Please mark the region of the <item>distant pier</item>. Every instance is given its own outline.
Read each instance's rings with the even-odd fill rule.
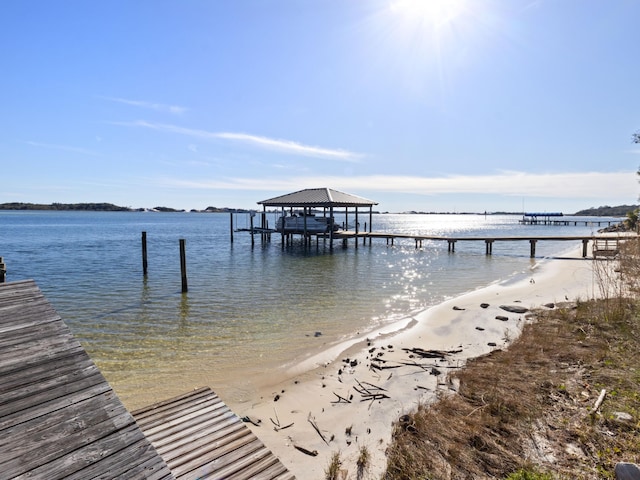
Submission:
[[[620,222],[613,220],[578,220],[574,218],[566,218],[561,212],[553,212],[551,213],[524,213],[523,218],[518,222],[523,225],[543,225],[566,226],[609,226]]]

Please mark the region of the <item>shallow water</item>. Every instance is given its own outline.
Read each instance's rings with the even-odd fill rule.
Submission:
[[[495,242],[492,256],[484,256],[484,242],[457,242],[455,255],[447,252],[447,242],[427,241],[417,250],[413,240],[398,240],[391,247],[382,239],[355,249],[352,240],[346,249],[337,241],[332,251],[323,241],[306,248],[299,241],[283,248],[278,234],[267,244],[258,239],[252,248],[248,232],[236,232],[231,244],[229,214],[118,212],[0,212],[0,253],[8,267],[7,281],[33,278],[93,358],[121,398],[132,408],[207,384],[231,401],[241,401],[254,395],[257,382],[278,376],[278,366],[315,352],[352,336],[405,318],[453,296],[517,275],[526,275],[535,261],[576,247],[580,242],[538,242],[536,260],[529,259],[529,242]],[[373,231],[451,236],[561,235],[592,235],[598,227],[520,226],[517,216],[445,215],[388,215],[373,215]],[[188,293],[181,293],[179,238],[186,239]],[[147,232],[149,268],[147,277],[142,276],[141,234]],[[249,227],[248,216],[237,215],[235,227]]]

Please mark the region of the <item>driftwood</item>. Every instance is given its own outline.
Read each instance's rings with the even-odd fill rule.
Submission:
[[[322,433],[319,428],[315,422],[315,420],[312,416],[310,412],[308,416],[308,421],[313,427],[321,438],[325,443],[325,444],[329,445],[329,443],[325,437]]]
[[[261,420],[259,419],[255,419],[249,416],[245,416],[241,418],[242,421],[246,423],[250,423],[254,425],[255,426],[260,426],[261,422]]]
[[[347,403],[351,403],[351,400],[346,398],[339,395],[334,392],[331,392],[339,399],[330,403],[339,403],[343,402]]]
[[[391,398],[386,394],[381,392],[386,392],[387,390],[379,386],[372,384],[368,382],[362,382],[355,380],[359,387],[354,386],[354,389],[363,397],[360,401],[364,401],[373,400],[371,401],[387,398]]]
[[[595,403],[593,408],[589,413],[589,415],[594,415],[599,409],[604,400],[606,393],[606,389],[602,389],[598,398]]]
[[[312,456],[314,457],[318,455],[318,454],[317,450],[315,450],[311,451],[305,448],[298,445],[294,444],[294,448],[298,450],[307,455]]]
[[[417,355],[423,358],[444,358],[448,355],[452,354],[456,354],[462,352],[462,349],[445,351],[439,350],[425,350],[421,348],[415,347],[417,348],[403,348],[404,351]]]
[[[275,422],[271,417],[270,420],[274,426],[274,430],[277,432],[288,428],[294,425],[294,422],[291,423],[287,425],[282,426],[278,417],[277,412],[274,407],[274,414],[276,418]]]

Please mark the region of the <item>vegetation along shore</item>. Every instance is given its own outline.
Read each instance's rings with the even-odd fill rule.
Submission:
[[[167,212],[184,212],[187,210],[174,208],[163,206],[158,206],[151,208],[134,208],[126,206],[120,206],[105,202],[95,203],[54,203],[48,204],[13,202],[0,203],[0,210],[37,210],[46,211],[50,210],[55,211],[144,211]],[[623,217],[639,209],[640,205],[621,205],[617,206],[607,206],[593,207],[576,212],[568,215],[582,216],[596,216]],[[192,209],[191,212],[217,213],[250,213],[249,209],[209,206],[202,210]],[[500,215],[509,214],[521,216],[522,212],[455,212],[463,214],[478,214],[482,213]],[[439,212],[410,211],[399,213],[416,214],[423,214],[454,213],[452,212]]]

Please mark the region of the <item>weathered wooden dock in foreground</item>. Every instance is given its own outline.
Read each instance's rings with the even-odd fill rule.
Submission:
[[[133,479],[155,478],[168,479],[173,478],[167,466],[144,435],[96,366],[32,280],[0,284],[0,470],[2,478],[26,477],[39,479],[113,477],[121,476]]]
[[[167,480],[177,478],[193,479],[252,478],[264,480],[289,480],[294,478],[279,461],[228,408],[212,391],[206,388],[140,411],[134,417],[124,406],[102,374],[33,281],[29,280],[0,284],[0,478],[27,478],[44,480],[106,478]]]

